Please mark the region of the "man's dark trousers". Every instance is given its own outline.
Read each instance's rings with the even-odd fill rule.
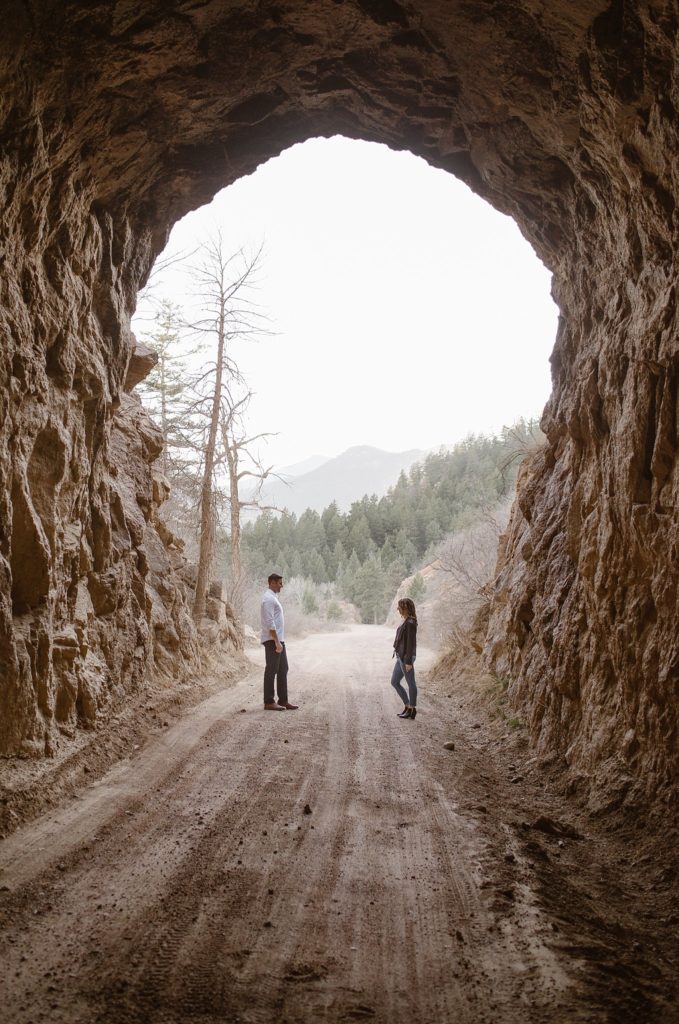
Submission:
[[[282,653],[276,653],[274,640],[264,641],[265,657],[264,688],[264,704],[270,704],[275,703],[274,690],[274,681],[275,679],[278,696],[278,703],[283,704],[288,703],[287,677],[288,669],[288,664],[285,643],[282,643]]]

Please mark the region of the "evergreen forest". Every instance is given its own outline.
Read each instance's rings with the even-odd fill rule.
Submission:
[[[364,622],[382,621],[399,583],[436,556],[437,548],[448,536],[473,524],[487,510],[493,509],[514,490],[520,459],[539,444],[541,436],[536,421],[522,419],[496,436],[471,435],[449,450],[443,449],[410,468],[382,498],[366,495],[344,514],[334,501],[320,513],[308,508],[303,514],[263,512],[256,521],[245,524],[242,531],[242,556],[250,577],[265,579],[271,570],[286,576],[308,579],[316,584],[334,583],[340,597],[356,604]]]

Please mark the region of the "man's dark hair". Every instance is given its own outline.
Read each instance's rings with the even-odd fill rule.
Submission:
[[[268,576],[268,583],[281,581],[283,578],[280,574],[274,573],[273,573]]]

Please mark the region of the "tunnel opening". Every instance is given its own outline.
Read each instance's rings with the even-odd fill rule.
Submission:
[[[157,448],[158,438],[133,407],[124,388],[131,349],[129,322],[138,290],[174,221],[302,138],[339,134],[407,149],[451,173],[516,221],[552,274],[560,317],[552,363],[553,392],[543,416],[546,450],[524,475],[503,548],[486,637],[487,657],[510,682],[511,701],[525,710],[538,750],[559,752],[572,770],[614,779],[626,774],[646,793],[668,789],[679,764],[677,711],[676,434],[675,404],[677,180],[676,12],[661,4],[506,5],[330,3],[302,8],[283,2],[247,10],[184,3],[171,10],[106,0],[87,10],[35,8],[30,24],[22,11],[1,44],[9,98],[3,110],[3,322],[9,342],[1,378],[0,660],[8,680],[0,695],[0,746],[4,752],[43,748],[54,729],[53,636],[80,635],[78,651],[67,670],[76,676],[93,657],[102,668],[96,704],[104,709],[142,684],[163,612],[142,538],[158,491],[149,467],[125,471]],[[16,553],[32,542],[24,520],[40,524],[26,497],[28,464],[39,433],[60,434],[62,426],[73,443],[60,489],[55,549],[43,544],[37,576]],[[121,507],[134,545],[125,550],[112,542]],[[514,638],[518,611],[531,606],[530,631],[519,646]],[[171,622],[174,635],[196,645],[180,616]],[[12,606],[35,621],[14,622]],[[105,615],[92,609],[91,587]]]
[[[284,574],[298,614],[360,615],[364,621],[384,622],[397,589],[424,572],[430,597],[427,638],[439,646],[462,616],[467,623],[479,589],[488,589],[520,459],[538,440],[538,421],[549,392],[548,358],[556,329],[556,309],[549,295],[550,276],[510,219],[494,210],[458,180],[409,153],[341,137],[300,143],[217,195],[210,204],[176,224],[131,325],[144,346],[161,351],[162,369],[139,388],[151,414],[168,426],[168,454],[162,461],[172,489],[162,515],[193,561],[199,560],[198,512],[188,517],[186,432],[181,425],[201,394],[202,432],[194,433],[197,475],[202,469],[208,422],[204,372],[215,359],[216,333],[204,334],[199,352],[185,358],[197,343],[194,329],[212,303],[196,290],[195,269],[204,260],[206,243],[220,236],[226,257],[263,250],[253,291],[256,305],[271,314],[270,329],[253,346],[249,331],[229,340],[230,356],[246,380],[233,386],[254,392],[241,430],[260,439],[256,449],[240,451],[248,471],[272,470],[261,489],[246,486],[237,500],[252,499],[234,519],[231,482],[223,459],[215,475],[218,543],[214,552],[215,574],[225,579],[229,600],[251,628],[258,619],[257,595],[272,566]],[[372,581],[358,609],[347,563],[367,574],[370,554]],[[393,493],[403,472],[418,495],[416,513]],[[282,517],[268,541],[253,527],[259,505],[270,518]],[[229,548],[234,529],[244,545],[243,581]],[[444,594],[453,595],[464,589],[464,615],[455,599],[446,616]],[[459,468],[451,451],[464,441],[468,468]],[[466,540],[452,539],[464,527]]]

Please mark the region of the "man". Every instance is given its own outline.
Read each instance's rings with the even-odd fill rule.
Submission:
[[[261,641],[264,647],[266,664],[264,675],[264,708],[270,711],[297,710],[297,706],[288,702],[287,682],[288,664],[285,645],[283,609],[278,597],[283,585],[283,577],[273,572],[268,578],[268,589],[264,592],[261,602]],[[278,701],[274,697],[274,682],[276,686]]]

